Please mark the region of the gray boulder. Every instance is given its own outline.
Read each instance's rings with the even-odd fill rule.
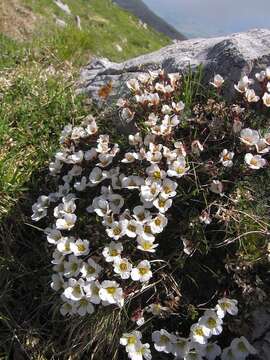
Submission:
[[[99,89],[108,84],[112,83],[112,90],[107,100],[110,104],[118,98],[126,93],[125,80],[135,77],[140,73],[155,69],[162,68],[169,72],[180,72],[184,73],[190,69],[195,69],[199,64],[203,65],[204,71],[204,82],[207,83],[217,72],[227,80],[224,91],[226,96],[231,99],[236,95],[233,85],[243,74],[252,75],[270,65],[270,30],[266,29],[255,29],[250,31],[242,33],[238,33],[227,36],[214,38],[203,38],[180,41],[149,54],[143,55],[121,63],[116,63],[103,58],[94,58],[81,72],[81,79],[78,88],[78,92],[87,93],[98,105],[104,105],[99,96]]]

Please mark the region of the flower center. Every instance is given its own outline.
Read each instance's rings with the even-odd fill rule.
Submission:
[[[155,171],[153,174],[153,178],[157,180],[161,179],[161,175],[160,171]]]
[[[239,351],[245,353],[247,352],[247,349],[244,343],[243,342],[239,342],[238,347]]]
[[[106,289],[108,293],[112,295],[115,294],[116,290],[116,288],[114,287],[109,287]]]
[[[215,327],[217,323],[215,319],[211,317],[207,320],[207,323],[210,328],[214,328]]]
[[[90,274],[94,274],[96,270],[95,269],[95,268],[89,265],[87,269],[87,273]]]
[[[86,249],[85,245],[83,244],[78,244],[77,247],[80,252],[84,252]]]
[[[110,255],[114,257],[118,255],[118,254],[117,250],[113,249],[110,251]]]
[[[116,235],[120,235],[121,233],[121,229],[118,227],[117,227],[113,229],[113,234]]]
[[[121,271],[126,271],[127,269],[127,264],[125,263],[121,263],[120,266],[119,265]]]
[[[167,336],[163,335],[160,336],[160,341],[161,343],[165,343],[169,342],[169,338]]]
[[[195,334],[198,336],[204,336],[204,333],[201,327],[199,327],[195,329]]]
[[[145,275],[148,271],[148,268],[145,268],[141,267],[140,269],[139,267],[139,272],[141,275]]]
[[[132,232],[136,232],[136,227],[135,226],[130,224],[131,225],[128,225],[127,229],[128,227],[128,231],[129,230]]]

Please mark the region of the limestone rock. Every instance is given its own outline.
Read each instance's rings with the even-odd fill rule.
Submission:
[[[98,104],[103,106],[104,102],[99,98],[98,93],[100,88],[112,82],[112,90],[107,100],[110,103],[126,93],[125,80],[135,77],[140,73],[155,69],[162,68],[169,72],[179,72],[184,73],[190,69],[195,69],[199,64],[203,65],[204,71],[204,82],[206,83],[213,78],[214,74],[218,73],[226,79],[226,83],[224,88],[225,96],[231,99],[237,94],[232,85],[236,83],[243,74],[252,75],[270,65],[270,30],[266,29],[255,29],[250,31],[242,33],[238,33],[227,36],[214,38],[205,38],[187,40],[178,42],[163,48],[155,52],[148,54],[120,63],[116,63],[103,58],[99,59],[95,57],[81,72],[81,79],[78,91],[87,94]]]

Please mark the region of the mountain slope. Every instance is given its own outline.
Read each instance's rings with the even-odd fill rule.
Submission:
[[[164,20],[160,17],[151,11],[148,6],[144,4],[142,0],[114,0],[118,5],[131,12],[139,18],[143,22],[149,25],[154,29],[160,32],[173,39],[183,40],[186,39],[184,35],[178,32],[174,27],[170,25]]]
[[[77,63],[84,64],[88,59],[90,55],[104,56],[116,60],[123,60],[144,53],[153,51],[169,43],[169,39],[165,35],[161,34],[150,28],[145,29],[139,20],[134,16],[120,8],[109,0],[62,0],[70,9],[71,15],[60,9],[53,0],[1,0],[0,11],[0,32],[12,38],[22,41],[27,42],[30,47],[40,48],[44,46],[52,51],[56,50],[61,60],[72,60]],[[78,26],[76,19],[80,21],[81,30]]]

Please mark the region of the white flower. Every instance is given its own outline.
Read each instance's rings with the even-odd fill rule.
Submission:
[[[163,106],[162,104],[161,112],[164,114],[170,114],[172,111],[172,109],[169,105],[165,104]]]
[[[145,239],[139,236],[137,239],[136,238],[138,244],[137,247],[140,250],[148,252],[155,252],[155,248],[159,245],[158,244],[154,244],[154,240],[156,239],[148,240],[150,239]]]
[[[74,164],[81,163],[83,161],[84,155],[83,151],[81,150],[77,152],[75,152],[71,155],[67,156],[66,162],[70,164]]]
[[[121,279],[127,279],[130,277],[130,273],[132,269],[132,265],[133,264],[129,263],[128,259],[124,258],[116,258],[114,262],[114,271],[115,273],[120,275]]]
[[[121,242],[115,243],[116,242],[112,242],[107,246],[105,246],[102,252],[103,256],[105,257],[105,261],[108,262],[113,262],[120,257],[123,250],[123,246]]]
[[[264,139],[266,143],[266,144],[270,146],[270,133],[269,132],[264,135]]]
[[[140,85],[138,80],[136,79],[131,79],[127,81],[126,84],[129,89],[135,92],[139,91],[140,89]]]
[[[87,182],[87,178],[84,176],[83,176],[80,181],[74,183],[74,188],[78,191],[84,191],[86,188],[88,184]]]
[[[96,279],[101,271],[102,271],[102,267],[98,264],[91,258],[90,257],[87,261],[87,264],[85,261],[81,267],[80,272],[81,270],[82,277],[86,278],[87,281],[92,281]]]
[[[128,237],[135,238],[137,236],[137,232],[138,224],[136,220],[131,219],[130,221],[129,219],[126,227],[126,234]]]
[[[74,277],[78,275],[80,271],[81,263],[82,265],[82,260],[75,256],[73,255],[71,255],[68,257],[68,261],[64,261],[64,276],[67,277]]]
[[[165,310],[165,312],[169,310],[168,309],[167,307],[163,307],[160,303],[153,303],[149,305],[146,309],[147,312],[152,314],[156,316],[160,316]]]
[[[208,343],[205,349],[206,351],[206,352],[205,356],[207,360],[214,360],[221,354],[221,350],[220,346],[219,346],[215,343]]]
[[[64,296],[68,299],[76,301],[80,300],[85,294],[84,293],[83,288],[85,284],[84,280],[82,279],[77,280],[73,278],[72,278],[68,280],[68,284],[67,287],[64,292]]]
[[[47,228],[48,229],[45,229],[46,234],[47,232],[47,241],[52,244],[56,244],[62,239],[62,235],[60,231],[56,229],[51,229]]]
[[[222,326],[223,322],[221,318],[220,319],[214,310],[206,310],[204,314],[199,320],[199,324],[204,326],[210,329],[212,335],[219,335],[222,331]]]
[[[196,342],[203,345],[207,343],[207,339],[211,336],[211,330],[207,327],[205,325],[198,323],[196,323],[192,325],[190,329],[191,333],[191,339]]]
[[[84,290],[86,294],[86,295],[93,304],[100,304],[101,300],[100,296],[99,295],[99,291],[101,287],[99,282],[97,279],[96,281],[92,281],[88,283],[84,286]]]
[[[142,337],[142,335],[140,331],[137,331],[135,330],[129,333],[123,333],[122,337],[120,339],[120,344],[126,347],[126,351],[129,352],[133,352],[135,351],[135,347],[140,341]]]
[[[266,77],[266,72],[264,71],[259,72],[261,73],[256,73],[255,75],[256,79],[260,82],[264,82],[264,81]]]
[[[143,360],[143,359],[147,360],[151,360],[152,358],[151,352],[150,349],[150,345],[147,343],[143,344],[140,342],[138,342],[135,346],[135,350],[128,353],[128,357],[132,360]]]
[[[168,176],[173,177],[177,177],[179,178],[186,174],[186,173],[189,169],[189,167],[186,167],[186,162],[184,156],[179,156],[176,161],[169,165],[169,169],[167,172]]]
[[[85,296],[84,296],[78,300],[75,304],[76,314],[77,312],[80,316],[84,316],[88,313],[89,314],[93,314],[95,310],[94,307],[91,302],[89,297]]]
[[[188,353],[189,349],[189,339],[179,337],[175,337],[172,342],[172,349],[171,351],[174,356],[178,359],[179,358],[184,358],[187,353]]]
[[[185,106],[185,104],[181,101],[177,103],[173,102],[172,103],[172,107],[176,113],[179,113],[184,110]]]
[[[106,229],[106,231],[109,237],[114,238],[112,239],[117,240],[122,237],[126,234],[126,229],[127,221],[125,220],[124,220],[117,222],[118,221],[113,222],[110,228]]]
[[[108,197],[109,204],[110,208],[111,209],[113,214],[119,214],[124,204],[124,199],[121,195],[117,194],[110,194]]]
[[[143,224],[138,224],[137,231],[137,235],[138,233],[139,237],[145,240],[154,241],[155,239],[154,235],[152,233],[151,228],[149,223],[145,223]]]
[[[224,82],[224,80],[222,76],[218,74],[216,75],[215,76],[213,82],[210,82],[210,84],[217,88],[223,87],[222,86]]]
[[[251,128],[244,128],[240,133],[240,140],[247,145],[251,146],[256,144],[259,141],[260,137],[258,131],[250,129]]]
[[[233,162],[232,160],[234,156],[234,152],[230,152],[226,149],[224,149],[220,155],[220,161],[221,161],[223,166],[226,167],[231,167],[233,166]]]
[[[61,274],[53,274],[51,278],[52,280],[51,284],[50,285],[53,290],[58,291],[62,289],[64,289],[65,285],[65,283]]]
[[[74,241],[74,238],[72,237],[62,237],[60,241],[57,244],[57,250],[63,254],[65,255],[73,253],[72,252],[72,250],[70,246]]]
[[[75,225],[77,218],[77,217],[75,214],[65,213],[63,217],[63,219],[57,219],[56,224],[56,228],[60,230],[71,230]]]
[[[54,216],[57,218],[63,217],[66,214],[70,214],[74,213],[76,209],[76,205],[74,201],[74,199],[69,199],[64,197],[63,199],[63,203],[59,204],[58,206],[54,208]]]
[[[77,165],[74,165],[70,171],[69,170],[68,175],[71,175],[73,177],[80,176],[82,173],[82,167]]]
[[[148,176],[150,176],[153,180],[157,181],[161,180],[166,177],[166,173],[165,171],[160,169],[158,165],[154,164],[152,164],[152,165],[146,168],[146,172]]]
[[[136,266],[138,267],[133,268],[131,272],[131,276],[132,280],[136,281],[145,282],[149,280],[152,276],[151,267],[150,262],[147,260],[143,260]]]
[[[260,97],[256,95],[255,91],[252,89],[246,89],[245,96],[248,102],[258,102],[260,99]]]
[[[218,180],[213,180],[211,184],[210,185],[210,190],[214,193],[218,194],[222,194],[223,190],[223,186],[222,182],[221,182]]]
[[[103,196],[100,196],[93,199],[92,207],[91,205],[87,210],[89,212],[95,212],[98,216],[103,217],[107,216],[108,215],[110,211],[109,208],[109,204],[107,200],[105,200]]]
[[[121,181],[122,188],[132,189],[136,189],[143,185],[144,181],[142,177],[138,176],[137,176],[131,175],[133,176],[123,177]]]
[[[121,307],[122,306],[123,306],[124,301],[123,296],[123,292],[122,288],[120,288],[118,283],[115,281],[104,280],[101,284],[101,287],[99,291],[99,295],[104,304],[116,304]]]
[[[99,167],[95,167],[91,172],[89,176],[90,183],[93,187],[94,186],[98,184],[103,181],[106,177],[106,176],[105,172],[100,169]]]
[[[161,186],[160,182],[154,181],[153,182],[152,178],[147,178],[145,182],[145,185],[141,186],[141,196],[144,201],[150,202],[154,200],[157,197],[161,190]]]
[[[138,222],[143,224],[144,223],[150,220],[151,220],[150,212],[149,211],[144,208],[146,207],[140,206],[136,206],[133,210],[134,217]]]
[[[164,329],[159,330],[161,331],[154,331],[152,334],[152,341],[154,342],[154,346],[157,351],[160,352],[170,353],[172,351],[173,345],[172,343],[175,341],[175,336],[171,334]]]
[[[97,150],[95,148],[91,148],[91,149],[85,152],[84,154],[84,158],[86,161],[90,161],[94,160],[97,156]]]
[[[168,199],[161,196],[160,196],[156,199],[155,199],[153,203],[156,208],[162,213],[165,213],[172,205],[172,199]]]
[[[88,135],[93,135],[97,133],[98,129],[95,119],[93,118],[89,124],[88,123],[85,129]]]
[[[127,152],[126,154],[125,152],[124,159],[121,160],[121,162],[126,163],[131,163],[137,160],[138,158],[138,154],[135,152]]]
[[[266,107],[270,107],[270,94],[266,92],[265,92],[262,98],[263,100],[263,102]]]
[[[167,178],[163,180],[162,184],[161,197],[165,199],[168,198],[174,197],[176,194],[176,190],[178,186],[179,185],[175,182]]]
[[[133,146],[138,145],[140,145],[142,142],[142,138],[140,133],[136,133],[135,135],[129,135],[129,144]]]
[[[255,145],[257,152],[261,154],[265,154],[269,152],[270,148],[267,143],[265,139],[263,138],[259,140]]]
[[[100,154],[99,153],[98,158],[100,162],[96,164],[100,167],[103,168],[104,168],[108,166],[112,163],[114,156],[111,154]]]
[[[74,242],[71,242],[70,244],[70,248],[72,252],[73,252],[75,256],[79,256],[86,255],[88,254],[90,250],[89,249],[89,241],[87,240],[83,240],[79,239]]]
[[[253,355],[257,353],[256,349],[250,344],[246,338],[242,336],[243,337],[237,338],[232,341],[230,346],[237,359],[245,359],[248,355],[252,354]]]
[[[228,348],[224,348],[221,355],[221,360],[241,360],[237,358],[233,351],[231,347],[226,347]]]
[[[245,161],[248,166],[252,169],[256,170],[261,168],[265,166],[266,164],[266,160],[261,157],[261,155],[254,155],[250,153],[247,153],[245,156]]]
[[[245,92],[248,87],[250,83],[251,85],[252,81],[247,77],[249,76],[243,76],[243,78],[241,78],[237,85],[234,85],[234,87],[237,91],[241,93],[245,93]]]
[[[153,234],[161,233],[166,226],[167,226],[168,220],[163,214],[159,213],[150,223],[151,230]]]
[[[218,303],[216,307],[218,317],[223,318],[226,314],[227,311],[230,315],[237,315],[238,311],[237,305],[238,303],[238,301],[233,299],[223,298],[219,300],[218,299]]]
[[[74,313],[74,309],[72,305],[73,303],[72,301],[68,301],[68,302],[63,303],[60,308],[60,313],[64,316],[69,315],[73,315]]]

